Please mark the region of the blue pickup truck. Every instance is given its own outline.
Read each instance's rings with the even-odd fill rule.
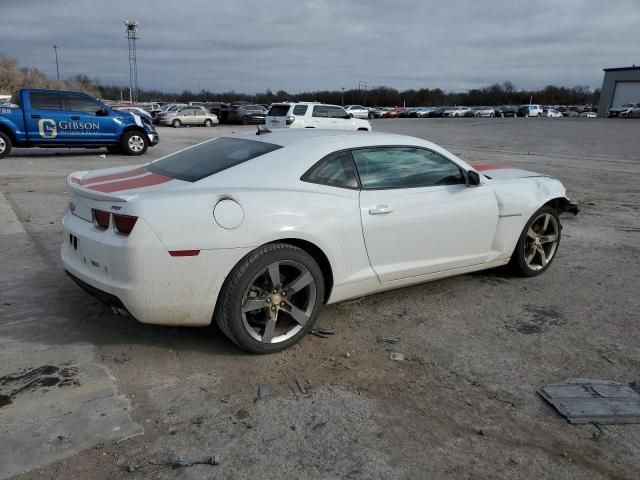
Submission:
[[[22,148],[45,147],[49,148],[64,147],[96,148],[105,146],[111,154],[118,152],[129,155],[143,155],[148,147],[157,144],[159,140],[158,134],[152,124],[134,113],[113,110],[95,99],[83,93],[37,89],[23,89],[18,92],[18,105],[12,104],[0,105],[0,158],[7,156],[13,147]]]

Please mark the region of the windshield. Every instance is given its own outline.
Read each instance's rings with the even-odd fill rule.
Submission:
[[[259,141],[234,138],[224,137],[214,139],[168,156],[151,163],[145,169],[150,172],[185,181],[194,182],[247,161],[281,148],[281,146]]]

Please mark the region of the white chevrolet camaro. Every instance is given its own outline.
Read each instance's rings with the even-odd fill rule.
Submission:
[[[78,284],[113,307],[114,311],[150,324],[204,326],[215,320],[225,334],[242,348],[257,353],[277,352],[296,342],[310,330],[322,305],[381,291],[509,264],[518,272],[529,277],[544,272],[556,256],[561,234],[560,213],[578,210],[570,203],[560,182],[545,175],[494,165],[470,165],[433,143],[413,137],[380,133],[309,130],[283,130],[216,138],[138,167],[73,172],[67,180],[71,201],[63,220],[62,258],[66,271]]]

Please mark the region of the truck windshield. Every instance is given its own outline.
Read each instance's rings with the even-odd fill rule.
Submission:
[[[194,182],[283,147],[278,145],[257,141],[229,137],[215,139],[175,153],[151,163],[145,169],[150,172],[185,181]]]

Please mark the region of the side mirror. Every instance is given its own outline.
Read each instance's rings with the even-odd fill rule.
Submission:
[[[470,186],[476,186],[480,185],[480,175],[475,171],[471,170],[467,172],[467,185]]]
[[[347,114],[347,115],[343,117],[343,118],[348,120],[352,118],[353,118],[353,114]]]
[[[109,112],[106,108],[102,108],[96,112],[97,117],[98,116],[102,116],[102,117],[110,115],[109,114]]]

